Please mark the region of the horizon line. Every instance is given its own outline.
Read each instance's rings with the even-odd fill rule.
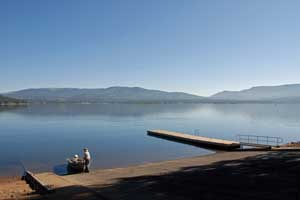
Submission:
[[[282,84],[278,85],[274,84],[270,85],[259,85],[251,86],[247,88],[239,90],[221,90],[212,94],[208,95],[204,95],[196,94],[192,92],[178,91],[171,91],[167,90],[150,88],[138,86],[120,86],[120,85],[104,87],[61,87],[30,87],[22,89],[19,89],[7,91],[4,92],[0,91],[0,95],[4,95],[4,97],[6,93],[16,92],[24,90],[28,90],[33,89],[31,90],[38,89],[92,89],[105,89],[117,87],[124,88],[139,88],[149,90],[153,90],[172,93],[175,92],[177,92],[189,94],[201,97],[210,97],[218,93],[225,92],[237,92],[250,89],[257,87],[273,87],[297,85],[300,85],[300,83],[289,83],[287,84]]]

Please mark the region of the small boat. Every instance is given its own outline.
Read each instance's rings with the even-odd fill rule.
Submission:
[[[74,173],[83,172],[84,170],[84,161],[83,159],[79,159],[76,161],[75,161],[71,159],[67,159],[68,165],[67,164],[67,169],[69,173]]]

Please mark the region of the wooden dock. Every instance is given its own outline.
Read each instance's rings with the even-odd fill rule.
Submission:
[[[29,171],[25,171],[24,176],[21,178],[23,179],[29,184],[32,189],[40,193],[50,193],[55,191],[48,185],[47,185],[43,182],[35,175],[31,172]]]
[[[227,140],[212,138],[205,137],[192,135],[184,133],[174,132],[163,130],[150,130],[146,132],[148,133],[148,135],[177,141],[190,144],[197,146],[218,150],[218,149],[223,150],[230,150],[237,149],[241,147],[241,145],[239,142]]]

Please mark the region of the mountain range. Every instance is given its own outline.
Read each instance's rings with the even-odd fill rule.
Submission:
[[[220,92],[208,97],[199,96],[182,92],[168,92],[157,90],[151,90],[138,87],[114,87],[94,89],[64,88],[50,88],[28,89],[5,93],[4,95],[11,98],[22,99],[32,102],[79,102],[98,103],[125,102],[188,102],[211,103],[221,103],[225,102],[229,103],[242,102],[266,102],[264,103],[274,102],[279,103],[300,102],[300,84],[289,84],[291,85],[269,86],[264,86],[252,87],[252,88],[239,91],[226,91]]]
[[[6,93],[5,96],[21,99],[25,99],[29,101],[33,101],[48,102],[50,101],[55,102],[115,102],[146,102],[169,101],[186,101],[199,100],[204,98],[199,96],[198,96],[181,92],[167,92],[156,90],[150,90],[138,87],[108,87],[110,88],[90,89],[66,88],[51,88],[29,89]]]
[[[268,86],[264,86],[252,87],[252,88],[239,91],[224,91],[211,96],[210,98],[213,99],[225,100],[248,101],[262,101],[283,102],[300,102],[300,84],[288,84],[290,85]]]

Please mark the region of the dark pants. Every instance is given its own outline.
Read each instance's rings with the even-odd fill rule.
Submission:
[[[90,160],[86,159],[85,158],[84,165],[84,170],[85,172],[89,172],[89,166]]]

